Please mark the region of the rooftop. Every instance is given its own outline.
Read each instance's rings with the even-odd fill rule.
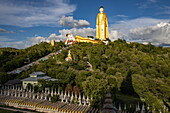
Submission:
[[[43,76],[46,74],[40,71],[36,71],[38,72],[34,72],[30,74],[29,73],[30,77],[34,77]]]
[[[9,80],[9,81],[4,84],[6,85],[12,85],[21,84],[21,80],[19,79],[15,79],[13,80]]]
[[[58,80],[53,78],[52,78],[48,76],[45,76],[45,73],[41,72],[32,72],[34,73],[30,74],[30,77],[20,80],[23,81],[38,81],[39,79],[43,79],[49,81],[53,81]]]

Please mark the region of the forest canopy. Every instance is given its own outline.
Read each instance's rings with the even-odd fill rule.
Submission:
[[[156,110],[163,109],[163,105],[170,105],[170,48],[157,47],[149,43],[145,45],[134,42],[129,44],[124,40],[119,40],[111,42],[107,45],[103,44],[81,43],[76,44],[70,47],[71,54],[73,59],[73,61],[66,62],[65,59],[68,53],[68,50],[64,50],[58,55],[54,56],[49,59],[45,61],[40,62],[40,64],[32,66],[29,70],[21,73],[15,77],[18,78],[26,78],[31,73],[35,71],[41,71],[54,78],[58,80],[56,83],[50,85],[50,87],[57,87],[63,90],[69,89],[69,91],[74,91],[75,89],[79,92],[83,92],[87,96],[93,96],[93,106],[99,106],[103,101],[105,92],[110,89],[113,96],[113,100],[120,103],[121,102],[125,104],[135,104],[138,102],[143,102],[147,105]],[[34,46],[30,48],[22,50],[18,50],[12,49],[8,50],[0,56],[1,60],[0,61],[2,71],[7,71],[16,59],[17,61],[14,63],[20,63],[16,66],[22,65],[23,61],[28,57],[32,61],[43,56],[48,53],[57,51],[60,48],[65,46],[60,42],[59,42],[56,47],[51,47],[45,43],[42,43],[34,48]],[[15,57],[11,59],[14,55],[10,53],[15,51],[18,51],[20,55]],[[88,71],[89,65],[92,70]],[[15,68],[13,65],[11,70]],[[2,75],[5,76],[5,74]]]

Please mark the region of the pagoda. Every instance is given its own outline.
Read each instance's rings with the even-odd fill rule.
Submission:
[[[70,50],[69,49],[67,57],[64,59],[67,61],[72,61],[73,60],[71,54]]]
[[[117,109],[113,106],[111,94],[109,90],[108,90],[105,96],[105,99],[103,107],[102,113],[118,113]]]

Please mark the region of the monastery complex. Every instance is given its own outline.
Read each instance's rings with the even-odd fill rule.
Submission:
[[[5,84],[0,87],[0,104],[2,105],[13,106],[13,107],[26,109],[35,110],[40,112],[55,113],[126,113],[127,106],[131,107],[131,105],[115,105],[113,101],[112,102],[112,97],[110,91],[107,91],[106,95],[103,97],[105,98],[103,106],[101,109],[98,109],[91,107],[91,103],[93,99],[93,97],[86,96],[82,93],[77,94],[73,92],[69,92],[60,90],[57,88],[46,88],[39,92],[38,93],[34,91],[34,88],[31,89],[27,88],[27,85],[30,84],[34,86],[38,85],[38,80],[42,79],[46,81],[46,82],[51,81],[56,81],[57,83],[57,79],[52,78],[48,76],[46,76],[46,74],[42,72],[34,72],[29,75],[31,76],[20,81],[18,81],[23,83],[10,83]],[[108,26],[108,21],[106,13],[104,13],[104,7],[100,7],[99,11],[101,12],[97,15],[96,22],[96,37],[94,38],[84,37],[77,35],[75,37],[71,34],[68,33],[66,36],[68,38],[63,42],[67,45],[72,45],[80,42],[93,43],[98,44],[106,41],[109,39]],[[138,112],[145,113],[146,109],[145,105],[142,103],[136,103],[136,112]],[[67,57],[66,56],[65,61],[72,61],[73,59],[71,55],[71,51],[69,49]],[[55,96],[59,98],[57,102],[53,102],[51,98]],[[55,43],[53,39],[50,43],[53,47]],[[45,59],[47,60],[49,56],[51,56],[54,54],[50,54],[50,55],[44,58]],[[90,63],[86,62],[89,66],[90,68]],[[61,51],[57,53],[58,55]]]

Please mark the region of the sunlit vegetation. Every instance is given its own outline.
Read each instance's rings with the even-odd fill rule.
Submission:
[[[35,45],[31,47],[24,49],[5,48],[0,48],[0,71],[7,72],[19,67],[36,60],[39,58],[40,58],[52,52],[55,52],[60,49],[65,45],[61,42],[56,43],[55,46],[51,46],[50,44],[43,42],[45,43],[38,44],[40,45]]]
[[[17,78],[23,78],[28,77],[29,74],[35,71],[41,71],[52,77],[57,79],[56,83],[51,83],[46,84],[41,81],[43,85],[50,87],[57,87],[63,90],[74,91],[75,87],[77,88],[78,92],[82,92],[89,96],[93,96],[93,102],[92,102],[94,106],[99,106],[99,104],[102,104],[106,90],[110,89],[113,96],[113,101],[126,104],[132,104],[132,106],[138,102],[143,102],[152,109],[156,111],[163,109],[163,105],[167,105],[170,104],[170,48],[156,47],[150,44],[145,45],[137,43],[133,43],[127,44],[125,40],[116,40],[118,41],[108,43],[109,45],[100,44],[82,43],[77,44],[70,47],[71,53],[73,60],[72,62],[66,62],[65,59],[67,56],[68,51],[63,49],[62,53],[45,61],[43,61],[38,65],[31,67],[30,70],[24,72],[17,76]],[[39,55],[38,51],[32,50],[33,51],[20,50],[25,52],[19,54],[23,55],[27,55],[32,61],[42,56],[47,53],[49,53],[54,50],[50,47],[45,44],[40,45],[40,51],[46,51]],[[87,60],[92,65],[93,71],[86,71],[87,67]],[[13,60],[8,59],[2,62],[7,62],[11,63]],[[31,57],[32,54],[38,54],[38,57]],[[3,70],[5,65],[3,65]],[[7,54],[7,58],[9,58]]]

